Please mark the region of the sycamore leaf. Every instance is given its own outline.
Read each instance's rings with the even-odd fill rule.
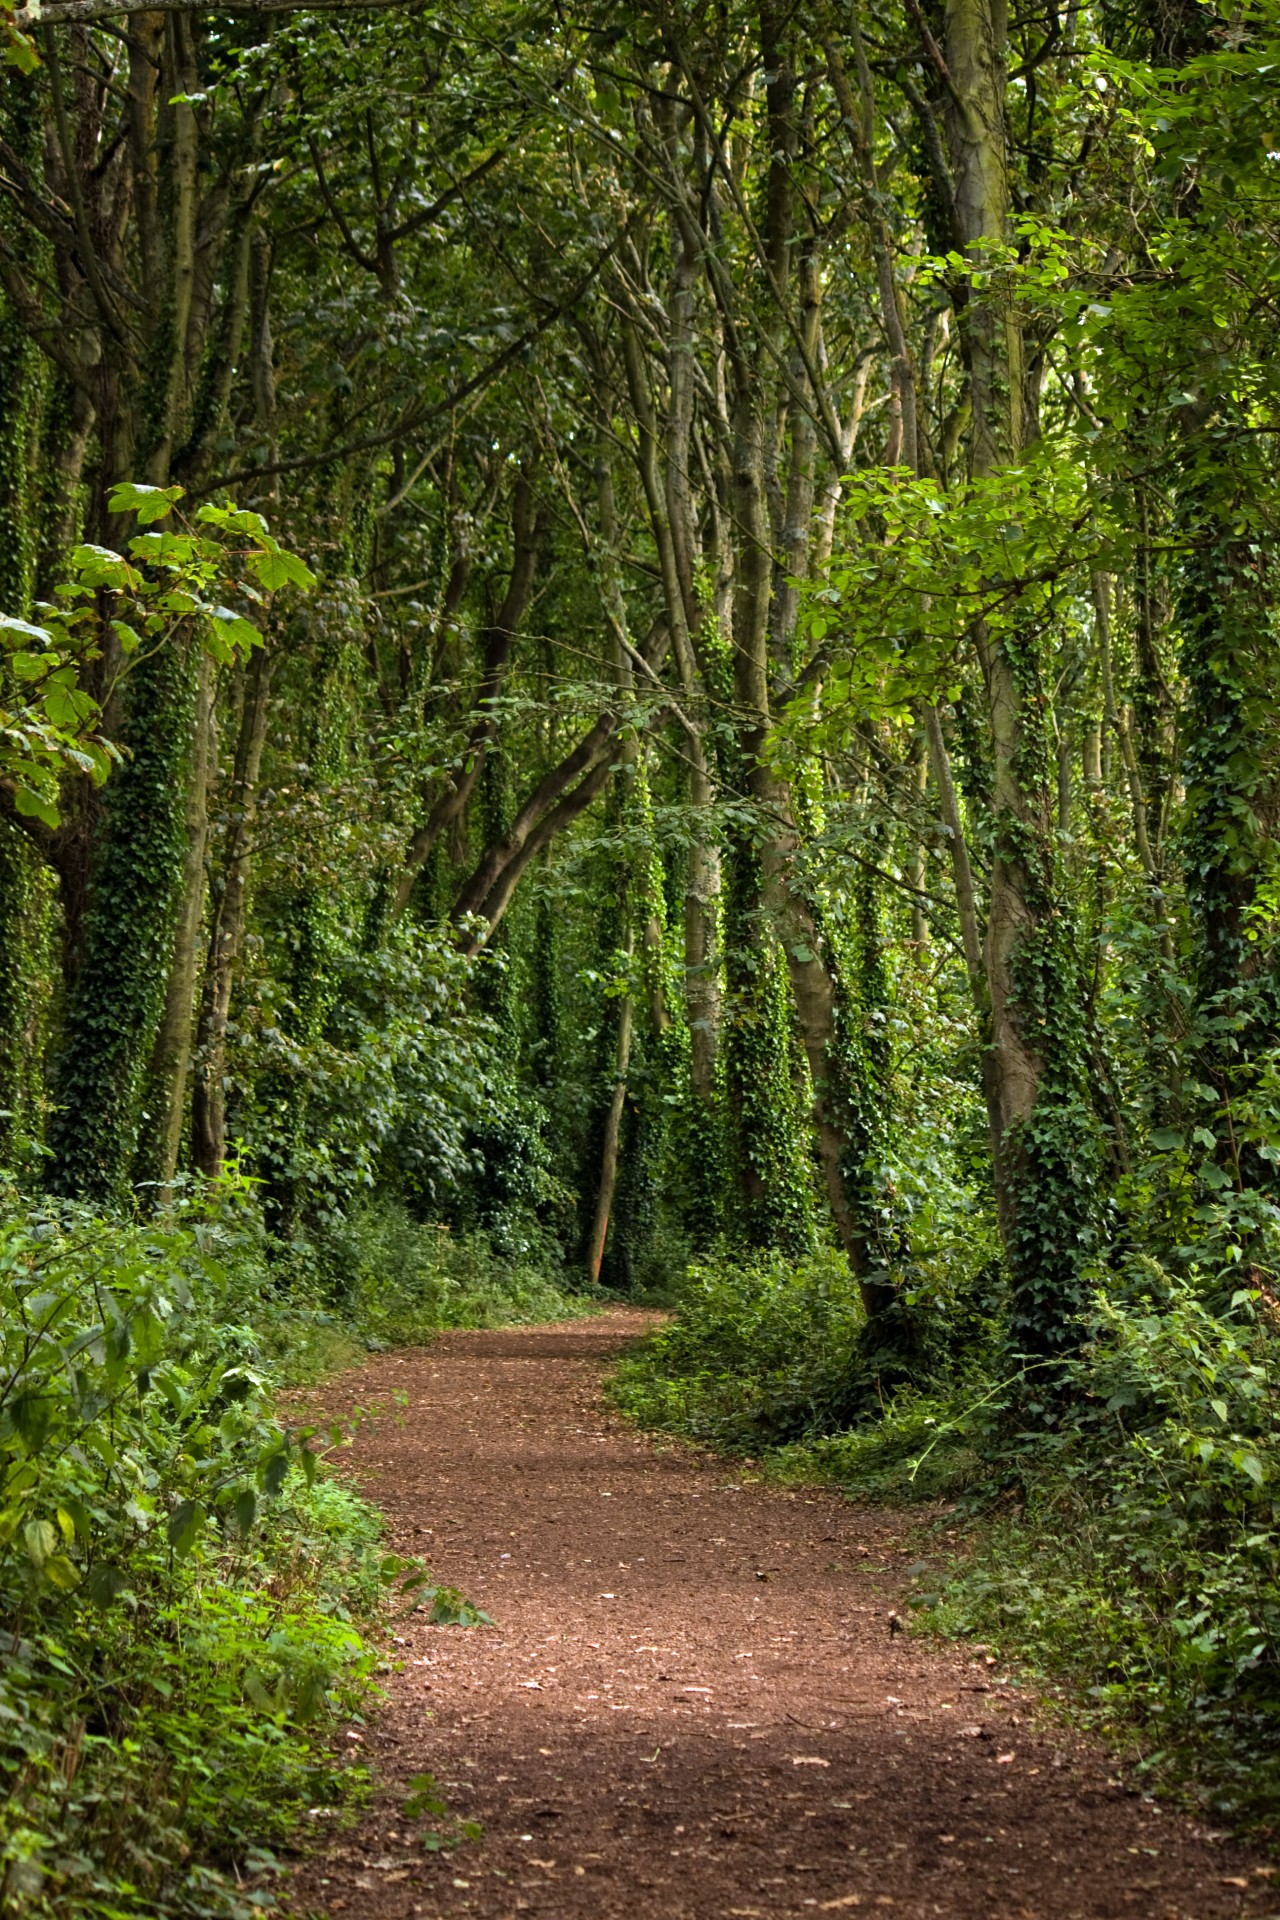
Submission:
[[[48,630],[9,615],[0,615],[0,635],[11,636],[16,640],[48,647],[53,644],[53,636]]]
[[[61,823],[57,806],[53,801],[24,784],[18,784],[15,789],[14,802],[16,811],[24,817],[38,819],[49,828],[55,828]]]
[[[288,585],[294,585],[306,590],[315,585],[317,578],[298,556],[282,551],[263,551],[249,556],[249,566],[263,586],[271,592]]]
[[[165,488],[127,482],[113,486],[108,499],[108,509],[113,514],[133,512],[142,526],[164,518],[184,495],[184,489],[178,485]]]

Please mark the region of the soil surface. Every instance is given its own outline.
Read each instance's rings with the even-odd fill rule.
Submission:
[[[380,1357],[326,1390],[325,1414],[380,1404],[387,1410],[343,1458],[382,1510],[396,1551],[428,1555],[436,1578],[459,1587],[497,1623],[478,1630],[405,1621],[388,1699],[358,1741],[382,1786],[356,1831],[322,1841],[291,1882],[297,1912],[377,1920],[544,1915],[586,1920],[708,1920],[880,1912],[963,1920],[1136,1916],[1183,1920],[1276,1913],[1280,1899],[1263,1864],[1116,1780],[1104,1752],[1037,1725],[1025,1694],[978,1650],[941,1647],[895,1629],[909,1558],[891,1518],[824,1492],[740,1484],[742,1468],[637,1435],[601,1403],[600,1379],[611,1354],[646,1325],[644,1314],[619,1311],[563,1327],[449,1334],[425,1352]],[[406,1782],[429,1770],[456,1817],[483,1822],[483,1837],[435,1854],[423,1849],[422,1832],[451,1822],[405,1818]]]

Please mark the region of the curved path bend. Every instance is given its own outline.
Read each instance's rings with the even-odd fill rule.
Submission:
[[[971,1649],[946,1649],[891,1630],[906,1563],[890,1520],[825,1492],[739,1484],[734,1466],[636,1435],[600,1399],[603,1368],[646,1316],[621,1310],[563,1327],[451,1333],[424,1352],[381,1356],[326,1390],[325,1413],[408,1399],[357,1436],[352,1472],[384,1512],[395,1550],[429,1555],[436,1577],[460,1588],[497,1622],[483,1631],[404,1623],[388,1700],[362,1738],[381,1788],[353,1835],[333,1838],[297,1869],[290,1894],[296,1912],[357,1920],[518,1920],[804,1920],[824,1914],[955,1920],[1202,1920],[1280,1912],[1280,1881],[1228,1843],[1125,1788],[1096,1748],[1037,1728],[1018,1689]],[[448,1853],[424,1853],[418,1825],[403,1816],[407,1780],[433,1772],[456,1815],[483,1823],[483,1837]]]

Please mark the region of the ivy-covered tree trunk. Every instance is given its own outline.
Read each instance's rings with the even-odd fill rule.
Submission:
[[[210,788],[216,756],[216,715],[217,675],[214,661],[206,653],[198,663],[185,808],[185,851],[174,943],[168,969],[163,1007],[148,1072],[144,1102],[145,1120],[136,1169],[137,1183],[156,1187],[161,1197],[168,1197],[179,1160],[186,1118],[199,964],[200,935],[204,915]]]
[[[1216,1139],[1200,1168],[1201,1183],[1216,1193],[1227,1187],[1267,1190],[1277,1184],[1274,1165],[1247,1142],[1248,1129],[1232,1109],[1255,1082],[1260,1064],[1280,1039],[1280,992],[1275,981],[1270,909],[1251,925],[1280,807],[1280,763],[1267,717],[1274,694],[1273,566],[1268,544],[1250,524],[1251,504],[1259,492],[1261,458],[1242,429],[1233,447],[1221,432],[1201,437],[1191,422],[1183,440],[1184,473],[1176,497],[1182,546],[1176,606],[1187,691],[1183,755],[1187,814],[1183,840],[1185,886],[1192,944],[1192,1037],[1203,1073],[1196,1077],[1214,1091],[1196,1117]]]
[[[1063,891],[1056,836],[1056,761],[1047,730],[1048,699],[1040,656],[1041,637],[1034,620],[994,638],[980,625],[976,636],[985,689],[992,767],[992,851],[983,955],[992,1052],[986,1080],[993,1136],[998,1213],[1014,1281],[1011,1343],[1020,1351],[1048,1354],[1070,1347],[1078,1337],[1082,1263],[1093,1243],[1098,1210],[1099,1143],[1089,1103],[1087,1031],[1071,915]],[[991,255],[1009,244],[1011,200],[1005,108],[1006,17],[996,0],[949,0],[944,51],[950,75],[946,122],[956,229],[972,270],[956,290],[970,410],[970,471],[983,481],[1019,459],[1027,439],[1026,377],[1020,316]]]
[[[53,1192],[108,1204],[125,1202],[142,1125],[144,1080],[164,1005],[187,851],[186,797],[199,662],[194,642],[186,637],[141,659],[126,682],[122,743],[126,757],[105,788],[84,921],[82,954],[66,1010],[63,1039],[53,1078],[49,1180]]]

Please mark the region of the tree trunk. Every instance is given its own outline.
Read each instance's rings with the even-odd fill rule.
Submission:
[[[1034,628],[994,638],[979,624],[976,641],[985,687],[992,756],[993,845],[983,957],[990,1026],[990,1060],[986,1074],[999,1216],[1015,1287],[1011,1339],[1020,1350],[1051,1354],[1075,1344],[1078,1334],[1081,1261],[1094,1233],[1099,1141],[1089,1102],[1087,1019],[1071,920],[1062,897],[1056,830],[1056,780],[1039,718],[1045,699],[1041,636]],[[957,293],[962,353],[970,390],[970,472],[980,480],[1017,461],[1025,445],[1022,324],[1012,294],[989,269],[990,248],[1009,244],[1011,195],[1005,119],[1006,21],[1000,0],[948,0],[945,55],[950,81],[946,121],[957,234],[973,270]]]
[[[216,668],[210,656],[202,654],[198,664],[191,758],[186,797],[186,846],[179,913],[162,1014],[148,1074],[143,1135],[136,1176],[138,1183],[154,1183],[161,1201],[169,1199],[181,1148],[192,1047],[200,931],[204,916],[210,787],[216,760]]]
[[[441,835],[462,815],[478,781],[496,724],[493,703],[499,693],[510,652],[532,597],[543,531],[527,476],[521,475],[516,485],[512,516],[513,557],[508,587],[500,608],[481,634],[482,673],[474,704],[474,717],[460,769],[434,803],[426,822],[412,837],[392,900],[392,918],[399,918],[407,906],[415,882]]]
[[[220,880],[215,895],[201,1000],[192,1101],[192,1163],[202,1174],[211,1179],[219,1176],[226,1156],[226,1050],[229,1013],[244,940],[261,760],[267,729],[272,661],[265,649],[256,650],[247,668],[233,774],[227,807],[227,837]]]
[[[629,993],[620,1001],[614,1065],[614,1084],[604,1123],[599,1176],[589,1250],[588,1268],[591,1286],[598,1286],[604,1257],[609,1223],[617,1181],[621,1127],[625,1104],[634,1022],[633,1002]],[[633,949],[629,933],[624,950],[629,958]]]

